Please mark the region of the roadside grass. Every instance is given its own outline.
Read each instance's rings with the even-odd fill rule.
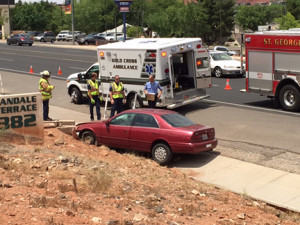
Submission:
[[[94,193],[102,193],[107,192],[111,185],[113,181],[113,179],[109,172],[107,172],[102,169],[101,169],[97,171],[90,171],[86,174],[85,181],[83,184],[86,191],[90,191],[89,190]]]

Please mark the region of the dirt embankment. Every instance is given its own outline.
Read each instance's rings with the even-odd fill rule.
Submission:
[[[10,137],[1,132],[0,153],[0,224],[104,224],[108,225],[153,224],[166,224],[170,225],[185,224],[250,224],[270,224],[300,224],[300,215],[292,212],[285,212],[245,196],[238,195],[194,180],[190,174],[184,174],[173,168],[161,167],[151,160],[144,157],[126,153],[120,154],[103,146],[101,147],[89,146],[55,129],[45,129],[45,143],[41,145],[26,145],[26,141]]]

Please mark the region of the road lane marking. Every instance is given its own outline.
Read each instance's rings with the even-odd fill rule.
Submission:
[[[85,61],[81,59],[77,60],[73,59],[69,59],[54,57],[37,56],[36,56],[33,55],[29,57],[34,58],[32,57],[39,58],[41,59],[42,58],[48,59],[52,59],[56,60],[58,59],[64,61],[79,62],[84,62],[91,63],[91,61]],[[20,56],[19,54],[15,53],[5,53],[6,55],[10,54],[8,55],[16,55]]]
[[[15,61],[11,59],[0,58],[0,60],[9,61]]]
[[[298,113],[291,112],[285,111],[281,111],[273,109],[269,109],[260,107],[250,106],[241,104],[231,103],[219,101],[213,100],[203,99],[202,101],[214,103],[217,103],[226,105],[242,107],[243,108],[247,108],[259,110],[273,112],[280,113],[289,115],[300,116],[300,114]]]
[[[74,67],[68,67],[71,69],[74,69],[78,70],[76,69],[81,70],[86,70],[86,68],[82,68]]]

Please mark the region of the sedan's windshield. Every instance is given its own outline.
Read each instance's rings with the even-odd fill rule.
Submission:
[[[214,58],[212,59],[216,61],[227,60],[232,60],[232,58],[228,55],[225,53],[213,53],[215,54],[211,54],[211,57]]]
[[[167,123],[174,127],[184,127],[193,125],[196,124],[187,118],[177,113],[172,113],[170,114],[165,114],[161,116]]]

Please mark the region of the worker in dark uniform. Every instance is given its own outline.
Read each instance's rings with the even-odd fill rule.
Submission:
[[[116,75],[115,77],[115,81],[111,83],[110,90],[109,88],[110,94],[110,98],[112,106],[111,111],[110,117],[114,116],[116,110],[117,110],[117,114],[121,112],[124,104],[126,103],[126,99],[125,94],[124,87],[122,82],[120,82],[120,78],[119,75]]]

